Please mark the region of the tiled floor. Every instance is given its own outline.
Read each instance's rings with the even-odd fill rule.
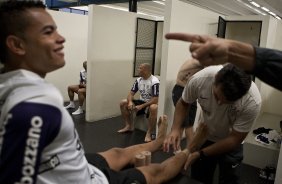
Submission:
[[[86,122],[85,119],[84,114],[80,115],[72,116],[74,120],[77,130],[80,136],[81,141],[83,144],[86,154],[89,154],[106,150],[113,147],[124,147],[129,146],[135,144],[143,143],[145,133],[139,130],[135,130],[133,133],[121,134],[117,133],[118,129],[122,128],[123,125],[121,117],[116,117],[99,121],[93,122]],[[259,169],[254,167],[242,164],[242,174],[240,184],[272,184],[273,182],[266,181],[258,177],[259,173]],[[188,184],[199,183],[194,181],[193,181],[186,176],[180,174],[174,179],[167,183],[170,184]],[[154,153],[152,157],[152,162],[160,162],[171,156],[167,154],[161,152]],[[215,178],[215,184],[217,181]]]

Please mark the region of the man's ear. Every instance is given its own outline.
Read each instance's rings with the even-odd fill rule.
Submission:
[[[6,40],[6,42],[7,46],[10,51],[11,52],[17,55],[24,55],[26,53],[24,41],[20,38],[16,36],[12,35],[9,35]]]

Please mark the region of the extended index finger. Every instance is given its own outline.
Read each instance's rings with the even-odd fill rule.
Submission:
[[[196,42],[200,41],[199,38],[199,36],[198,35],[183,33],[167,33],[165,36],[166,39],[171,39],[184,41],[189,42]]]

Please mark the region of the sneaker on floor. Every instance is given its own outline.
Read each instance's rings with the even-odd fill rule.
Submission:
[[[65,106],[66,109],[75,108],[75,105],[70,103],[69,105]]]
[[[83,110],[80,108],[79,108],[74,112],[73,111],[72,115],[76,115],[83,114]]]
[[[263,134],[258,134],[255,138],[256,141],[261,143],[265,145],[270,145],[271,144],[268,138],[268,134],[262,133]]]
[[[276,168],[272,167],[268,167],[268,168],[269,173],[268,180],[273,181],[275,180]]]
[[[265,168],[261,169],[260,169],[259,173],[259,177],[265,179],[269,178],[268,177],[267,169]]]
[[[261,127],[258,128],[254,130],[253,129],[253,133],[257,135],[260,134],[264,133],[268,134],[272,129],[273,131],[273,129]]]

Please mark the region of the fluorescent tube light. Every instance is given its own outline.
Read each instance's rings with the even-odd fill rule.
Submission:
[[[165,5],[165,3],[163,2],[157,1],[153,1],[153,2],[158,4]]]
[[[270,11],[268,13],[272,15],[272,16],[276,16],[276,14]]]
[[[261,7],[261,9],[265,10],[263,11],[269,12],[269,9],[265,8],[266,7]]]
[[[260,5],[253,1],[250,2],[250,3],[257,7],[260,7]]]

